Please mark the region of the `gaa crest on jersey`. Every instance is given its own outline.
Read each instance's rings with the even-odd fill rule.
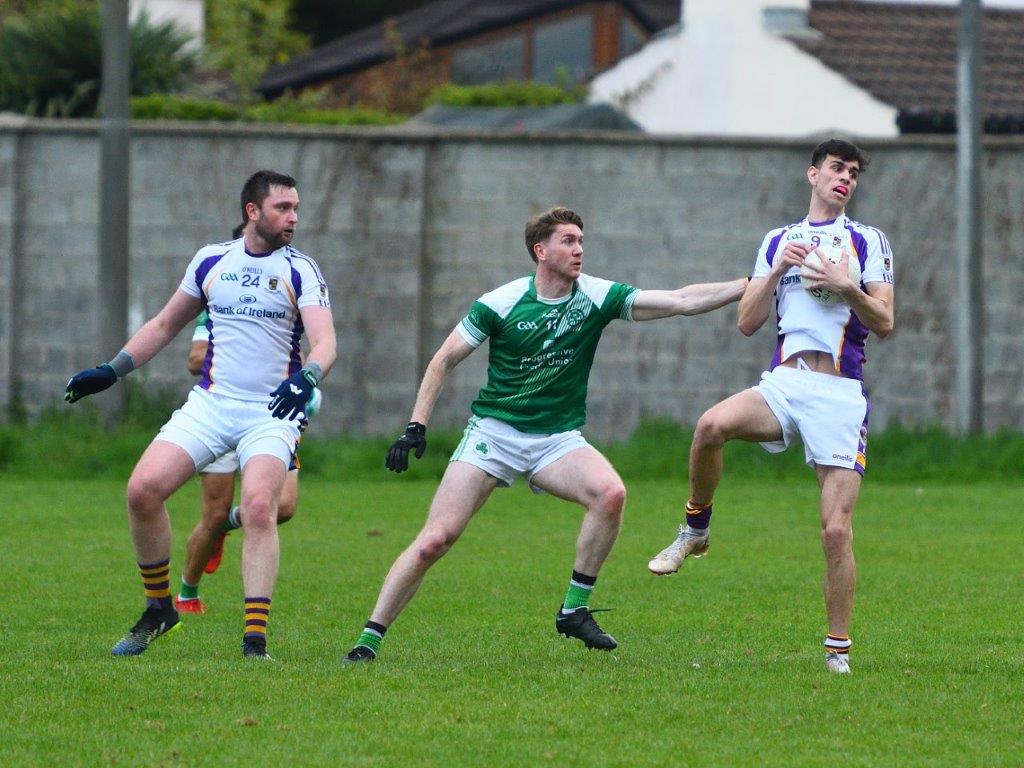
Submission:
[[[277,291],[279,281],[277,277],[269,277],[267,285],[267,289],[270,291]]]
[[[838,235],[834,235],[832,244],[833,248],[841,247],[843,244],[843,238]]]
[[[892,271],[892,260],[890,256],[885,256],[883,259],[883,266],[885,271],[890,272]]]

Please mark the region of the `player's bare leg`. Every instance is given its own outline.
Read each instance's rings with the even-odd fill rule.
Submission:
[[[586,510],[577,540],[574,567],[566,600],[556,616],[556,630],[568,637],[577,637],[589,648],[612,650],[618,645],[613,637],[601,629],[591,616],[588,602],[599,572],[612,548],[620,531],[626,494],[622,481],[608,460],[593,447],[581,447],[567,454],[546,467],[531,478],[532,484],[560,498],[581,504]]]
[[[862,480],[861,475],[856,470],[835,467],[819,466],[817,472],[821,489],[821,538],[826,561],[824,593],[828,623],[828,635],[826,639],[826,661],[830,670],[841,673],[849,672],[848,655],[850,645],[849,631],[855,593],[856,569],[853,548],[852,519]]]
[[[127,485],[127,498],[130,528],[137,561],[141,563],[153,563],[170,558],[171,540],[171,530],[169,517],[164,502],[196,472],[194,462],[184,449],[168,441],[156,440],[150,444],[136,465]]]
[[[147,448],[134,469],[127,488],[127,497],[130,528],[137,561],[143,581],[147,605],[139,621],[116,643],[111,652],[116,656],[132,656],[142,654],[155,639],[180,627],[178,615],[173,606],[170,591],[170,559],[171,531],[169,518],[164,503],[195,471],[194,463],[186,451],[178,446],[158,439]]]
[[[371,617],[373,621],[388,626],[393,622],[415,594],[428,570],[453,546],[472,518],[497,486],[498,481],[478,467],[464,462],[454,461],[449,464],[431,504],[425,524],[412,543],[396,560],[386,577]]]
[[[497,486],[497,479],[475,466],[461,461],[452,461],[448,466],[432,501],[425,524],[414,540],[398,557],[387,574],[367,626],[346,658],[345,662],[365,662],[374,660],[384,633],[414,596],[427,572],[455,543],[473,517]]]
[[[721,477],[723,466],[723,447],[728,440],[739,439],[755,442],[775,441],[782,438],[782,427],[762,396],[756,390],[748,389],[730,397],[709,409],[698,420],[689,456],[691,496],[686,505],[686,523],[680,525],[676,539],[649,562],[648,569],[657,576],[675,573],[688,555],[698,557],[706,553],[709,545],[709,521],[714,493]]]
[[[299,485],[298,480],[299,470],[295,469],[288,472],[282,490],[278,510],[277,522],[278,526],[282,525],[294,517],[297,509],[299,490]]]
[[[287,466],[275,456],[260,454],[249,459],[242,470],[241,515],[244,531],[242,554],[242,573],[245,596],[246,626],[243,642],[243,652],[246,656],[265,657],[266,629],[272,595],[278,573],[279,557],[279,544],[277,530],[277,514],[281,492],[287,473]]]
[[[202,496],[202,516],[191,532],[186,547],[186,561],[182,573],[182,590],[175,603],[179,611],[202,614],[206,609],[198,595],[198,586],[203,575],[205,566],[213,555],[224,531],[234,494],[234,473],[201,474]]]

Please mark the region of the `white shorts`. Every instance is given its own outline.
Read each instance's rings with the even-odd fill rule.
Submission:
[[[201,470],[202,474],[233,474],[240,469],[237,451],[231,450],[209,463]]]
[[[240,468],[237,451],[229,451],[205,466],[201,471],[201,474],[233,474],[239,471]],[[296,446],[296,451],[292,456],[289,467],[289,471],[294,471],[299,469],[300,465],[298,457],[298,446]]]
[[[866,465],[867,426],[870,408],[861,381],[812,371],[780,366],[762,374],[761,382],[752,389],[761,394],[782,427],[783,440],[760,443],[769,452],[781,452],[788,448],[798,435],[802,440],[808,465],[834,466],[854,469],[863,475]]]
[[[472,416],[469,421],[462,439],[450,460],[468,463],[478,467],[497,479],[502,486],[510,486],[519,475],[525,475],[528,480],[553,462],[574,450],[589,445],[579,430],[550,434],[538,434],[521,432],[510,425],[494,418]]]
[[[202,471],[215,459],[232,450],[237,451],[239,467],[243,467],[254,455],[270,455],[278,458],[289,468],[299,435],[298,421],[273,418],[268,408],[269,399],[265,402],[243,401],[210,392],[195,386],[182,407],[175,411],[155,438],[178,445],[190,455],[197,471]]]

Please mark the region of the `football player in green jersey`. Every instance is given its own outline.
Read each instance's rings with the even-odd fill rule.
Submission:
[[[518,475],[525,475],[532,488],[581,505],[585,509],[569,589],[555,620],[558,633],[579,639],[589,648],[614,649],[618,643],[594,622],[588,603],[599,572],[618,535],[626,493],[622,481],[606,458],[586,442],[579,430],[585,420],[587,383],[597,345],[604,328],[614,319],[643,320],[704,313],[739,300],[748,280],[691,285],[675,290],[644,290],[583,274],[583,222],[576,212],[556,207],[526,223],[525,245],[536,266],[534,274],[514,281],[482,296],[438,350],[426,369],[406,431],[390,448],[385,465],[396,473],[407,469],[409,451],[421,458],[426,446],[425,429],[447,374],[489,337],[488,380],[471,407],[472,417],[437,490],[421,532],[390,568],[371,617],[345,661],[355,663],[374,660],[385,632],[414,595],[429,568],[448,551],[495,488],[510,485]]]

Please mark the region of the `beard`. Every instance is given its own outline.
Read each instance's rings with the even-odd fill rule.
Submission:
[[[283,230],[274,231],[266,227],[262,221],[256,221],[254,228],[257,235],[267,243],[271,250],[276,250],[289,243],[291,239],[292,234]]]

